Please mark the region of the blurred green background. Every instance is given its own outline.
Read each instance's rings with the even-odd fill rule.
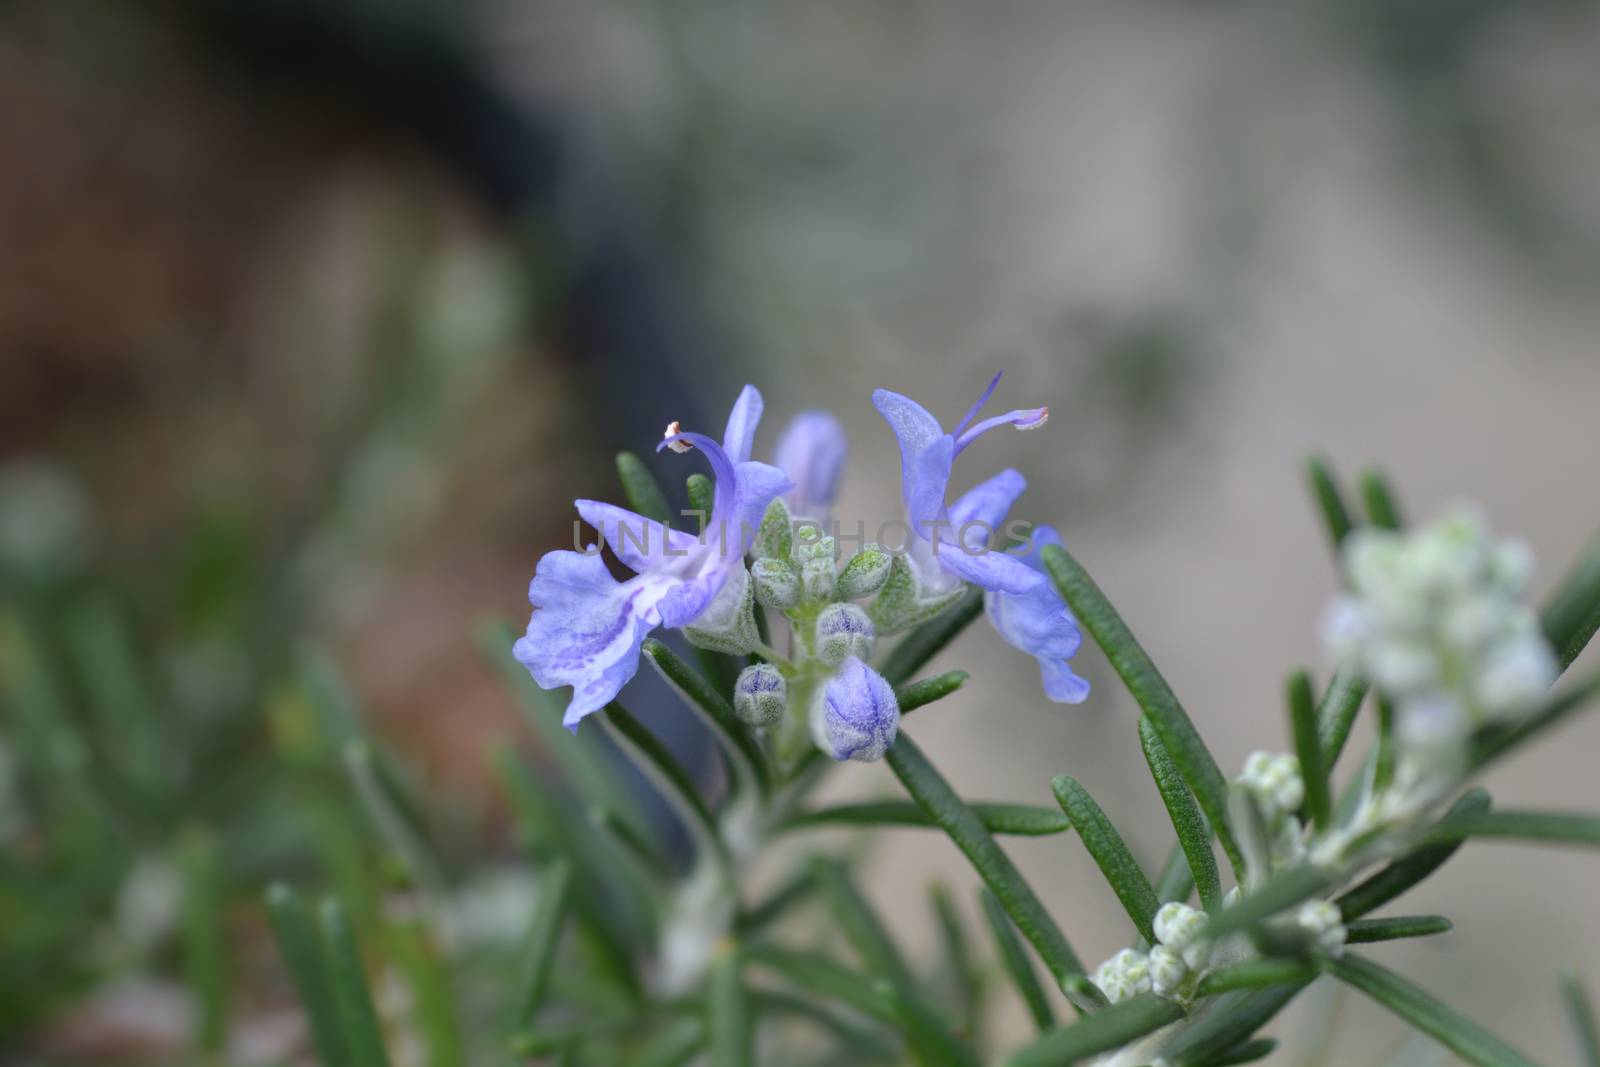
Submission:
[[[850,428],[854,453],[841,515],[872,523],[893,515],[898,457],[866,398],[890,385],[953,417],[1000,367],[1003,406],[1051,405],[1045,432],[988,441],[958,478],[1014,464],[1030,476],[1027,518],[1056,523],[1137,629],[1228,766],[1282,738],[1276,690],[1287,663],[1317,662],[1316,619],[1334,581],[1294,465],[1313,446],[1346,467],[1382,461],[1419,515],[1464,494],[1536,547],[1547,582],[1600,522],[1600,358],[1600,10],[1585,2],[808,3],[221,0],[112,5],[83,0],[12,0],[0,7],[0,913],[0,1063],[79,1064],[298,1062],[306,1037],[267,934],[258,893],[275,876],[339,890],[389,948],[399,1014],[426,1000],[428,946],[383,897],[385,854],[340,751],[360,735],[403,796],[424,797],[468,934],[490,955],[520,934],[528,875],[485,752],[500,742],[537,778],[543,763],[481,638],[484,619],[525,620],[525,585],[540,554],[569,540],[572,496],[615,497],[611,453],[649,446],[667,419],[713,429],[745,380],[768,397],[762,451],[794,410],[828,406]],[[1459,925],[1443,945],[1396,946],[1399,966],[1537,1056],[1565,1058],[1553,977],[1600,952],[1592,859],[1484,845],[1417,895]],[[1134,739],[1132,706],[1091,651],[1081,657],[1099,691],[1082,709],[1049,706],[1013,652],[977,634],[945,658],[977,679],[918,733],[969,795],[1046,802],[1050,773],[1077,774],[1151,858],[1166,842]],[[1290,1013],[1276,1063],[1427,1062],[1388,1016],[1324,990]],[[1088,958],[1116,947],[1115,904],[1070,841],[1013,848]],[[1537,748],[1489,783],[1524,804],[1591,805],[1600,729],[1589,722]],[[930,875],[971,882],[953,851],[897,837],[866,875],[881,901],[916,893]],[[838,777],[837,793],[889,793],[887,775],[866,767]],[[933,933],[921,909],[888,909],[913,944]],[[671,714],[643,679],[636,711]],[[496,1060],[467,1035],[460,1056]]]

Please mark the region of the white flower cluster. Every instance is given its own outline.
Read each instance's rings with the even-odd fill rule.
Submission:
[[[1147,952],[1131,949],[1123,949],[1105,961],[1095,971],[1091,979],[1111,1003],[1118,1003],[1139,993],[1151,991],[1167,999],[1182,999],[1192,992],[1194,982],[1212,960],[1212,944],[1199,936],[1207,921],[1203,912],[1180,902],[1168,902],[1160,908],[1152,922],[1157,943]]]
[[[1530,550],[1521,541],[1492,539],[1478,514],[1460,507],[1414,533],[1365,529],[1352,534],[1344,548],[1344,568],[1351,592],[1335,601],[1326,618],[1327,646],[1340,661],[1354,665],[1395,703],[1397,740],[1402,752],[1427,758],[1457,755],[1467,735],[1486,722],[1511,719],[1526,711],[1556,679],[1557,665],[1534,614],[1523,600],[1532,564]]]

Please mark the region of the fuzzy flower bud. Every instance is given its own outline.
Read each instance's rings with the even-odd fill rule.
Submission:
[[[1159,996],[1170,998],[1176,994],[1189,975],[1189,969],[1179,953],[1163,944],[1157,944],[1151,948],[1147,958],[1147,965],[1152,990]]]
[[[836,760],[875,761],[882,758],[896,737],[900,713],[894,691],[886,680],[855,657],[848,657],[820,693],[811,713],[813,739],[820,749]]]
[[[833,603],[823,609],[816,621],[814,646],[816,657],[829,666],[837,666],[850,656],[866,661],[871,656],[875,638],[875,628],[864,610],[854,605],[846,603]]]
[[[1181,956],[1185,965],[1194,970],[1203,969],[1210,960],[1211,944],[1198,936],[1207,924],[1207,916],[1198,909],[1179,902],[1167,902],[1158,910],[1153,923],[1154,933],[1160,943]]]
[[[750,570],[756,600],[766,608],[780,612],[789,610],[799,603],[802,591],[800,573],[794,565],[785,559],[763,557],[756,559],[751,565]]]
[[[794,557],[799,567],[802,590],[807,599],[827,601],[833,597],[836,584],[836,543],[834,537],[822,535],[810,540],[800,539],[794,547]]]
[[[875,595],[882,589],[888,578],[893,559],[881,545],[874,543],[865,546],[849,560],[838,576],[836,594],[840,600],[855,600]]]
[[[739,674],[734,687],[734,709],[738,718],[747,724],[760,726],[769,725],[779,720],[784,713],[787,701],[787,684],[778,668],[770,664],[760,663],[746,668]]]
[[[1102,963],[1090,978],[1112,1004],[1120,1003],[1140,993],[1149,991],[1152,985],[1148,957],[1143,953],[1133,949],[1123,949]]]

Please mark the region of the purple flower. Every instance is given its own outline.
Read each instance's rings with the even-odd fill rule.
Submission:
[[[929,590],[951,589],[962,579],[987,590],[1019,594],[1029,592],[1043,581],[1042,575],[1013,556],[987,549],[987,536],[996,529],[1026,484],[1021,475],[1008,469],[969,491],[952,507],[945,505],[954,459],[981,435],[1004,424],[1030,430],[1045,423],[1048,408],[1017,410],[970,425],[1001,380],[998,373],[978,400],[952,432],[945,433],[934,416],[908,397],[883,389],[875,390],[872,401],[895,433],[902,455],[902,498],[912,535],[910,558],[918,577]]]
[[[894,691],[885,679],[853,655],[843,661],[834,677],[829,680],[812,711],[811,725],[815,743],[833,759],[869,762],[881,759],[896,737],[900,713]]]
[[[917,578],[930,592],[946,591],[964,579],[984,589],[989,619],[1004,640],[1039,660],[1045,692],[1053,701],[1076,703],[1086,698],[1089,685],[1066,665],[1081,643],[1081,635],[1070,612],[1044,573],[1039,556],[1042,545],[1061,542],[1053,528],[1036,527],[1026,557],[991,549],[987,541],[1001,526],[1027,483],[1021,474],[1007,468],[974,487],[946,508],[945,499],[954,458],[986,431],[1006,425],[1029,430],[1044,424],[1048,408],[1015,410],[971,425],[1001,379],[997,374],[979,399],[949,435],[943,432],[934,417],[909,398],[882,389],[874,393],[874,403],[895,432],[902,454],[902,494],[908,522],[916,535],[908,554]]]
[[[733,582],[768,503],[793,485],[778,468],[749,460],[753,436],[762,412],[762,398],[756,388],[746,385],[731,412],[722,444],[695,433],[673,433],[659,446],[681,451],[696,447],[707,458],[715,478],[714,506],[702,537],[672,530],[626,509],[592,500],[574,502],[584,520],[595,527],[634,577],[620,582],[611,576],[596,546],[587,552],[553,551],[542,557],[528,593],[534,609],[525,636],[517,641],[513,652],[542,687],[549,689],[570,685],[574,691],[563,720],[570,729],[611,700],[636,672],[642,638],[658,627],[680,628],[700,617]]]
[[[786,496],[786,502],[792,514],[826,522],[836,498],[840,479],[848,454],[847,440],[842,424],[831,414],[821,411],[808,411],[798,414],[787,426],[780,438],[775,455],[775,464],[794,481],[795,486]]]
[[[1081,643],[1081,634],[1072,615],[1052,582],[1047,580],[1029,592],[1021,594],[990,592],[984,596],[987,613],[994,628],[1009,644],[1035,657],[1039,663],[1044,691],[1053,702],[1080,703],[1089,695],[1089,682],[1073,673],[1067,661],[1075,654]],[[1033,529],[1028,554],[1022,559],[1031,567],[1044,573],[1040,554],[1045,545],[1061,545],[1061,538],[1051,526],[1041,525]]]

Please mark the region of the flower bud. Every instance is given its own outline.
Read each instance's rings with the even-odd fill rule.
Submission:
[[[837,673],[822,690],[812,710],[811,723],[814,742],[834,760],[875,761],[882,758],[896,736],[900,714],[894,691],[887,681],[855,657],[848,657],[841,665]]]
[[[1347,929],[1343,924],[1341,911],[1336,905],[1324,900],[1312,900],[1302,905],[1296,914],[1295,924],[1314,937],[1319,948],[1336,958],[1342,955],[1347,936]]]
[[[1167,902],[1160,907],[1153,921],[1153,930],[1156,938],[1160,943],[1180,952],[1194,941],[1206,924],[1206,916],[1200,910],[1179,902]]]
[[[1118,1003],[1151,989],[1151,981],[1148,959],[1145,954],[1133,949],[1123,949],[1102,963],[1096,970],[1091,979],[1112,1004]]]
[[[793,542],[793,522],[788,508],[781,498],[771,501],[765,513],[752,548],[754,554],[759,560],[768,558],[788,561],[791,557]]]
[[[1264,810],[1262,815],[1270,821],[1280,814],[1297,811],[1304,800],[1304,785],[1297,758],[1288,754],[1275,754],[1257,750],[1251,753],[1247,758],[1243,772],[1238,780],[1239,784],[1251,792]]]
[[[1189,974],[1189,969],[1179,954],[1165,945],[1159,943],[1150,950],[1147,960],[1147,965],[1152,991],[1159,996],[1170,997],[1177,992]]]
[[[833,598],[836,582],[836,542],[832,536],[820,535],[811,540],[801,540],[795,545],[794,556],[800,570],[800,580],[804,596],[808,599],[825,601]]]
[[[787,702],[787,683],[778,668],[770,664],[760,663],[746,668],[739,674],[734,687],[734,709],[738,718],[749,725],[760,726],[771,725],[783,716]]]
[[[799,602],[801,594],[801,580],[799,571],[787,559],[765,558],[755,559],[751,566],[750,571],[754,587],[755,598],[766,608],[781,612],[791,609]]]
[[[822,519],[827,516],[836,497],[840,478],[848,453],[847,439],[840,421],[827,412],[807,411],[796,415],[780,437],[775,454],[775,463],[795,484],[786,499],[796,514]]]
[[[875,630],[865,611],[855,605],[846,603],[833,603],[824,608],[817,618],[815,629],[814,650],[818,659],[830,666],[837,666],[850,656],[864,661],[871,657],[875,636]]]
[[[889,575],[893,558],[879,544],[867,544],[848,561],[838,576],[836,594],[840,600],[855,600],[875,595],[882,589]]]

